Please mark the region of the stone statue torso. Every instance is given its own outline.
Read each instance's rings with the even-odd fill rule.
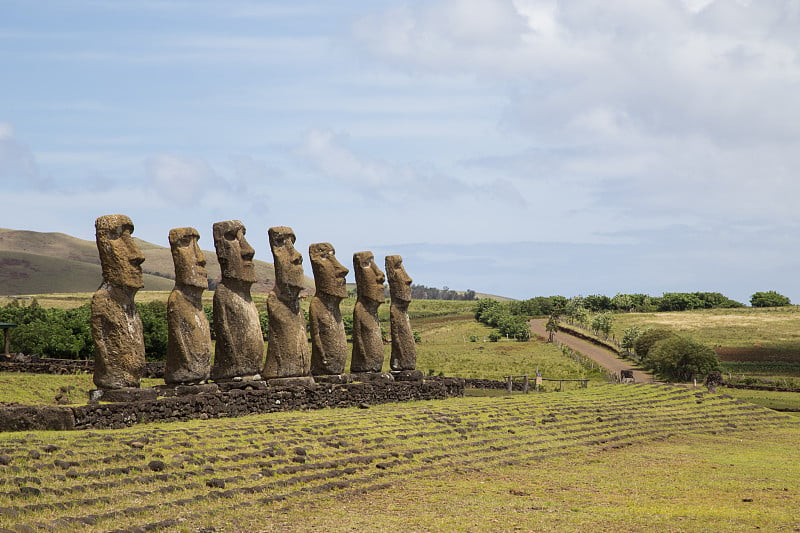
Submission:
[[[327,306],[325,300],[317,296],[312,299],[309,310],[311,335],[312,340],[311,369],[312,375],[330,375],[343,373],[345,368],[347,356],[347,347],[346,334],[339,305],[339,299],[329,300]]]
[[[380,325],[377,313],[378,304],[365,304],[360,298],[355,304],[353,316],[353,345],[351,365],[351,372],[381,372],[384,356]]]
[[[216,340],[214,363],[211,372],[212,379],[228,379],[239,376],[253,376],[259,373],[263,358],[264,344],[257,309],[249,294],[244,294],[233,290],[227,286],[224,279],[217,287],[213,300],[214,329]]]
[[[164,377],[165,383],[192,383],[207,380],[209,376],[212,354],[209,323],[202,305],[201,299],[176,288],[170,294],[167,304],[168,336],[168,346]]]
[[[132,298],[128,301],[114,297],[105,283],[94,293],[91,304],[91,328],[95,343],[94,384],[101,389],[115,389],[129,387],[139,387],[139,382],[145,371],[145,354],[142,323]]]
[[[262,374],[264,378],[276,378],[306,376],[310,374],[310,358],[308,342],[306,332],[306,323],[304,314],[298,303],[294,306],[289,306],[280,299],[275,292],[271,292],[267,299],[267,307],[269,315],[270,337],[267,349],[267,356]]]

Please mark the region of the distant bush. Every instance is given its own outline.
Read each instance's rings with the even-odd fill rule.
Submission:
[[[621,343],[621,347],[625,349],[629,352],[635,349],[635,345],[642,333],[641,328],[635,325],[626,328],[623,332],[623,337]]]
[[[488,338],[490,342],[497,342],[503,337],[500,333],[496,331],[491,331],[493,332],[489,333]]]
[[[162,301],[153,301],[142,304],[137,304],[137,309],[142,322],[146,357],[151,360],[158,361],[166,360],[168,333],[166,303]]]
[[[0,309],[0,322],[9,322],[19,325],[12,330],[10,338],[10,350],[14,352],[58,358],[92,358],[94,346],[89,325],[90,308],[89,304],[70,310],[52,308],[46,309],[41,307],[34,298],[29,305],[25,306],[14,301]]]
[[[695,377],[705,377],[711,372],[720,370],[720,365],[718,357],[712,349],[690,338],[674,335],[654,343],[648,354],[646,365],[663,378],[672,380],[687,381]]]
[[[750,300],[752,307],[776,307],[787,306],[791,304],[789,298],[774,291],[768,291],[764,292],[757,292],[752,295]]]
[[[652,328],[641,333],[633,344],[635,353],[640,359],[645,360],[648,356],[651,347],[656,343],[662,340],[676,335],[675,331],[665,328]]]
[[[475,317],[478,321],[490,327],[497,328],[500,334],[521,341],[526,341],[530,339],[530,326],[526,317],[511,313],[512,304],[519,302],[502,303],[495,300],[485,299],[480,299],[476,307]]]

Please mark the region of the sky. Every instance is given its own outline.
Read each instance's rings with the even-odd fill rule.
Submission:
[[[525,299],[532,296],[715,291],[746,303],[755,291],[776,290],[800,304],[800,0],[372,0],[368,1],[268,0],[0,0],[0,227],[62,233],[93,241],[95,217],[119,212],[133,218],[136,237],[165,246],[171,227],[197,227],[202,248],[213,250],[212,223],[240,219],[259,260],[272,261],[266,233],[271,226],[292,226],[309,275],[308,244],[332,242],[342,263],[350,266],[353,252],[372,250],[380,265],[388,254],[401,254],[414,283]]]

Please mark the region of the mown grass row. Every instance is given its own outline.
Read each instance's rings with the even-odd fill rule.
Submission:
[[[380,406],[366,410],[352,409],[270,414],[235,419],[143,426],[129,430],[63,433],[0,434],[0,511],[0,527],[16,530],[51,528],[80,531],[133,530],[138,527],[191,531],[201,527],[248,529],[265,508],[276,509],[394,487],[408,480],[429,479],[540,461],[579,451],[619,448],[676,434],[738,431],[784,425],[788,417],[722,396],[657,385],[619,385],[558,394],[462,399]],[[241,522],[231,521],[232,506]]]

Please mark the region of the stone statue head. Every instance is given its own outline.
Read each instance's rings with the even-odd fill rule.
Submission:
[[[391,299],[406,302],[411,302],[411,286],[412,280],[405,270],[403,264],[401,255],[391,255],[385,257],[385,264],[386,274],[388,278]]]
[[[384,284],[385,278],[384,274],[379,268],[375,262],[373,253],[368,251],[354,252],[353,259],[358,295],[374,302],[381,303],[384,301]]]
[[[295,248],[296,237],[294,231],[288,227],[273,227],[268,230],[269,239],[274,261],[275,277],[277,292],[284,295],[297,294],[303,288],[304,276],[302,265],[302,256]]]
[[[245,238],[246,229],[240,220],[231,220],[214,223],[213,228],[214,243],[223,278],[233,279],[251,283],[256,282],[255,270],[253,262],[254,250]]]
[[[135,227],[130,218],[124,215],[105,215],[96,219],[96,243],[98,248],[102,271],[103,279],[114,286],[138,290],[144,286],[142,269],[141,265],[145,259],[138,246],[131,235]]]
[[[329,243],[317,243],[309,245],[309,255],[311,262],[317,294],[322,293],[341,298],[347,298],[346,275],[350,272],[335,258],[335,248]]]
[[[195,228],[187,227],[170,229],[169,240],[175,271],[176,284],[190,286],[205,289],[208,285],[205,257],[198,244],[199,234]]]

